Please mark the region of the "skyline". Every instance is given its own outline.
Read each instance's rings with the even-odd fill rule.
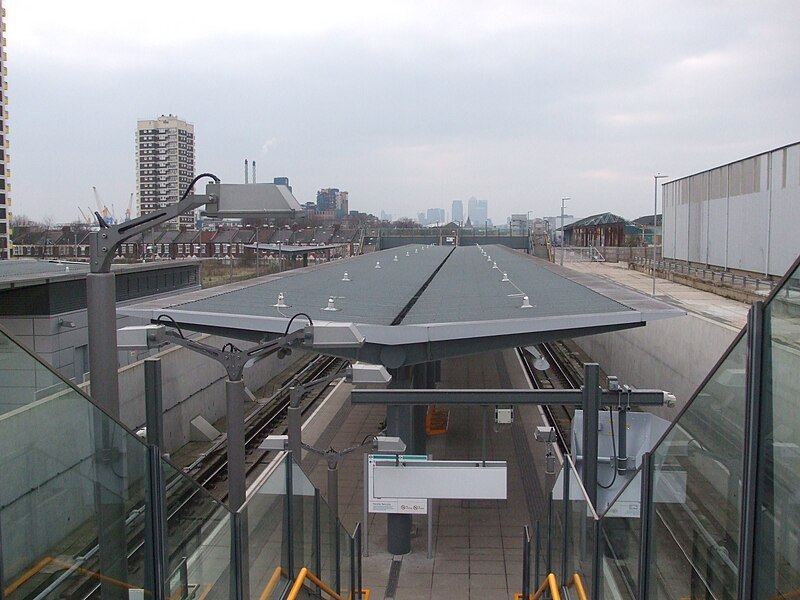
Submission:
[[[288,6],[252,6],[245,1],[156,3],[151,0],[122,5],[89,0],[72,2],[6,0],[13,213],[60,222],[80,219],[78,207],[94,206],[92,186],[120,213],[135,187],[135,121],[172,113],[196,126],[197,172],[211,171],[230,183],[243,181],[243,159],[257,160],[259,181],[287,176],[300,203],[314,200],[318,189],[333,187],[349,191],[351,208],[379,215],[382,209],[398,218],[473,197],[489,200],[489,218],[502,224],[511,213],[559,214],[561,197],[570,196],[569,213],[581,216],[608,211],[633,219],[652,212],[654,173],[661,172],[676,178],[797,141],[800,123],[794,104],[800,83],[792,74],[800,62],[800,43],[793,31],[800,5],[788,2],[743,3],[677,2],[657,14],[640,5],[598,2],[533,3],[508,1],[486,6],[478,2],[405,3],[400,6],[351,1],[334,6],[311,2]]]

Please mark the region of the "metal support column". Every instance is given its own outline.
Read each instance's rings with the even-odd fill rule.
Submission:
[[[147,448],[147,454],[148,458],[145,521],[145,590],[151,593],[154,600],[162,600],[169,596],[168,583],[168,566],[166,542],[166,505],[164,501],[164,494],[165,488],[159,447],[149,444]]]
[[[413,430],[410,442],[408,445],[409,453],[414,454],[422,455],[426,454],[426,445],[427,437],[426,422],[427,406],[423,405],[417,405],[412,407],[412,424]],[[430,389],[433,387],[432,382],[431,363],[421,363],[414,366],[412,372],[412,384],[414,389]]]
[[[327,480],[328,492],[328,502],[331,514],[333,519],[337,518],[339,513],[338,508],[339,504],[338,499],[338,456],[328,458]]]
[[[119,404],[118,369],[116,323],[116,298],[115,275],[109,272],[103,273],[90,273],[86,275],[87,298],[91,300],[90,310],[88,310],[88,333],[91,388],[91,395],[103,409],[115,419],[119,420],[120,411]]]
[[[584,368],[583,405],[583,436],[582,440],[583,460],[582,478],[584,486],[593,507],[597,506],[597,468],[599,413],[601,402],[601,390],[599,386],[599,365],[595,363],[585,363]]]
[[[163,409],[161,369],[161,358],[149,358],[144,361],[145,375],[145,397],[146,419],[146,437],[147,443],[158,447],[163,454],[164,447]]]
[[[101,582],[101,595],[105,598],[126,598],[123,588],[110,584],[110,580],[127,581],[127,559],[125,545],[125,519],[123,503],[124,482],[118,474],[125,471],[121,467],[123,453],[111,431],[117,425],[111,423],[107,416],[97,413],[95,426],[97,450],[96,465],[99,483],[96,487],[100,571],[104,578]],[[86,282],[87,296],[91,302],[87,317],[92,397],[113,419],[120,420],[116,323],[116,307],[115,274],[108,272],[88,273]]]
[[[387,551],[394,555],[401,555],[409,553],[411,549],[411,539],[412,516],[408,514],[387,514]],[[387,435],[399,437],[408,444],[409,440],[413,440],[413,429],[412,406],[387,405]],[[392,382],[394,387],[409,387],[412,382],[408,369],[401,368],[394,371]]]
[[[649,596],[651,568],[655,521],[654,484],[654,457],[649,451],[643,455],[641,471],[641,494],[640,517],[640,539],[638,579],[638,592],[637,597],[641,600],[647,600]]]
[[[126,495],[127,477],[125,446],[122,436],[118,433],[119,426],[104,413],[96,409],[94,413],[95,456],[95,502],[97,518],[97,529],[99,552],[99,573],[104,577],[101,581],[101,595],[104,599],[125,600],[127,596],[127,589],[116,585],[116,581],[128,581],[126,518],[124,499]]]
[[[763,421],[768,413],[769,395],[762,399],[764,354],[767,350],[765,346],[765,308],[763,302],[755,302],[748,313],[747,334],[746,395],[742,484],[742,509],[739,547],[738,598],[756,597],[755,567],[758,560],[760,569],[767,567],[762,562],[764,556],[756,557],[756,544],[755,535],[758,518],[758,510],[763,500],[759,483],[765,480],[765,473],[761,472],[760,466],[764,459],[765,446],[763,438],[765,430]],[[759,582],[760,594],[771,594],[760,587],[767,582]]]
[[[226,380],[226,389],[227,433],[228,483],[228,497],[230,509],[235,512],[241,507],[245,500],[246,490],[245,467],[245,438],[244,415],[244,401],[245,397],[244,384],[242,378],[235,381]]]
[[[227,442],[228,478],[228,504],[235,517],[231,551],[232,564],[239,565],[237,576],[242,580],[236,584],[236,590],[242,593],[241,598],[249,598],[248,549],[248,528],[246,512],[238,513],[246,498],[245,441],[244,408],[245,393],[243,379],[239,378],[233,381],[226,379]]]

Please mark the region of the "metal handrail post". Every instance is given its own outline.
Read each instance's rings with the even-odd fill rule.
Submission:
[[[160,449],[154,445],[147,445],[147,452],[148,463],[147,468],[146,509],[145,528],[145,589],[151,591],[153,600],[162,600],[169,595],[165,585],[167,578],[166,545],[166,538],[163,534],[165,529],[166,513],[163,491],[163,475],[160,462]]]
[[[293,457],[292,452],[288,452],[285,460],[286,470],[286,498],[287,504],[286,511],[287,533],[287,561],[289,576],[293,577],[295,572],[294,549],[294,508],[293,485]]]
[[[600,519],[594,519],[593,524],[593,536],[592,559],[592,567],[591,598],[600,598],[600,579],[601,557],[600,551],[601,521]]]
[[[350,598],[356,599],[356,542],[354,537],[349,537],[350,563]]]
[[[541,536],[540,527],[540,523],[537,519],[536,523],[535,534],[535,550],[534,573],[534,581],[540,581],[540,548]]]
[[[563,534],[562,557],[562,581],[566,581],[568,577],[569,538],[570,490],[571,464],[569,460],[565,460],[564,465],[563,494]]]
[[[553,572],[552,565],[552,542],[553,520],[553,494],[551,490],[548,496],[548,510],[547,533],[546,563],[546,570],[548,573]]]
[[[760,301],[753,304],[748,314],[747,331],[746,395],[744,434],[744,448],[742,482],[742,510],[738,562],[739,566],[737,587],[738,597],[756,597],[754,572],[756,560],[762,560],[755,558],[757,517],[760,504],[759,481],[763,476],[760,472],[759,464],[762,460],[764,429],[767,407],[762,400],[762,386],[764,355],[768,351],[765,312],[765,304]]]
[[[341,523],[338,518],[334,518],[334,526],[333,531],[335,546],[335,590],[337,594],[341,594],[341,538],[340,533]]]
[[[362,550],[361,546],[362,542],[361,533],[361,524],[358,522],[354,531],[354,538],[356,539],[357,547],[356,559],[357,561],[357,573],[358,593],[360,599],[363,595],[362,558]]]
[[[243,542],[244,537],[242,533],[243,525],[242,513],[235,512],[231,514],[232,523],[231,532],[231,554],[230,597],[234,600],[245,600],[249,599],[249,582],[246,573],[245,555],[244,551]]]
[[[321,526],[321,496],[319,488],[315,488],[314,493],[314,542],[315,570],[316,573],[322,573],[322,567]]]
[[[654,458],[652,453],[648,452],[643,455],[642,462],[641,475],[640,534],[640,543],[638,573],[638,590],[637,599],[646,600],[649,596],[649,589],[651,569],[651,558],[654,542],[655,507],[654,500]]]
[[[522,577],[522,599],[528,599],[530,594],[530,538],[528,526],[524,526],[522,534],[523,536],[523,554]]]

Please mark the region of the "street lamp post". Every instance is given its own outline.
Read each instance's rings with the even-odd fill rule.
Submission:
[[[656,254],[655,233],[657,218],[657,214],[658,180],[662,178],[666,178],[669,176],[658,173],[654,176],[654,210],[653,217],[654,215],[652,234],[653,257],[652,272],[652,296],[655,296],[656,292]]]
[[[566,201],[570,200],[570,197],[565,197],[561,199],[561,248],[560,265],[563,266],[565,249],[564,245],[565,241],[564,220],[564,212]]]

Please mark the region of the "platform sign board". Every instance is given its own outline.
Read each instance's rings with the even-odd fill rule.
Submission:
[[[374,492],[374,474],[376,463],[402,464],[426,462],[430,458],[426,455],[400,455],[398,459],[395,455],[384,455],[378,454],[367,456],[368,499],[369,513],[428,514],[428,500],[424,498],[403,498],[387,496],[377,497]]]
[[[376,460],[372,472],[372,493],[376,498],[389,497],[405,500],[411,498],[493,500],[507,498],[507,463],[502,461],[435,460],[421,461],[406,461]]]

